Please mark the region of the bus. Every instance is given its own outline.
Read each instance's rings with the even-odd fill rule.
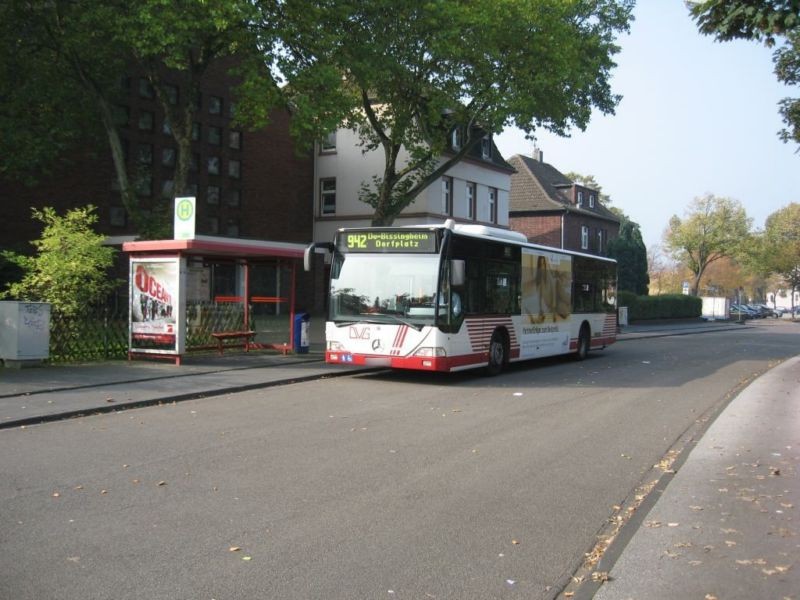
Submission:
[[[484,367],[492,376],[512,362],[571,353],[583,360],[591,350],[604,348],[616,341],[616,260],[533,244],[518,232],[472,224],[457,224],[451,219],[442,224],[393,227],[347,228],[338,230],[332,243],[310,245],[306,253],[306,270],[311,268],[311,255],[321,246],[331,253],[325,359],[327,363],[448,372]]]

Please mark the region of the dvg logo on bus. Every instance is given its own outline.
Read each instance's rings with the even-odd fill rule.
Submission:
[[[359,328],[355,326],[349,326],[349,339],[359,339],[366,340],[370,339],[370,332],[369,327],[365,327]]]

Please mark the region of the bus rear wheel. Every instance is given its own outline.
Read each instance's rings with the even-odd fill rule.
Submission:
[[[508,359],[508,346],[504,335],[499,331],[495,331],[491,338],[489,348],[489,357],[486,369],[488,375],[493,376],[499,374],[503,369]]]
[[[581,328],[579,334],[575,356],[576,360],[582,361],[586,359],[588,355],[590,347],[590,331],[588,325],[584,324]]]

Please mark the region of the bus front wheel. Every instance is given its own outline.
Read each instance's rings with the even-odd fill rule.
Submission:
[[[488,364],[486,368],[487,374],[493,376],[498,374],[503,370],[508,358],[508,347],[504,335],[499,331],[495,331],[491,338],[489,348],[489,355]]]

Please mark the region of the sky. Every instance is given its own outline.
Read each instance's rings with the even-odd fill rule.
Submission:
[[[611,83],[613,92],[624,97],[610,117],[596,111],[585,131],[575,130],[566,139],[544,131],[536,131],[536,145],[542,150],[545,161],[560,171],[592,175],[612,202],[640,225],[646,247],[662,244],[663,234],[672,215],[684,217],[692,199],[709,193],[739,200],[753,220],[753,229],[761,229],[767,216],[793,202],[800,202],[800,153],[796,144],[781,142],[776,133],[784,126],[776,105],[783,97],[799,95],[800,91],[779,84],[773,72],[772,51],[755,42],[739,41],[721,43],[699,33],[682,0],[638,0],[630,32],[617,39],[621,49]],[[520,130],[508,129],[494,139],[505,159],[517,154],[531,155],[534,145]]]

